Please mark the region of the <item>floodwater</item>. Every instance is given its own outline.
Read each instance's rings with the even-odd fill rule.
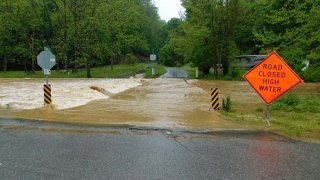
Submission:
[[[248,105],[256,104],[259,105],[264,104],[245,82],[217,81],[187,80],[187,84],[183,79],[164,79],[160,78],[155,80],[129,79],[120,81],[114,80],[53,80],[52,86],[62,86],[65,92],[60,94],[63,103],[54,107],[24,108],[23,110],[15,108],[7,108],[2,106],[2,110],[0,110],[0,116],[8,116],[18,118],[22,118],[73,123],[109,125],[130,125],[165,128],[212,129],[266,129],[265,124],[253,125],[249,123],[240,123],[226,120],[221,112],[213,111],[209,111],[210,103],[210,88],[219,86],[220,96],[231,96],[233,101],[248,101]],[[1,92],[4,86],[10,86],[12,92],[16,88],[22,84],[21,80],[1,80]],[[41,80],[27,80],[33,83],[24,86],[34,86],[34,83],[38,83],[37,90],[28,90],[27,93],[34,93],[31,91],[39,91],[39,102],[43,102],[42,87]],[[66,104],[71,104],[75,102],[77,106],[69,108],[64,108]],[[53,102],[56,102],[58,97],[53,96]],[[77,87],[83,90],[76,91]],[[12,100],[20,99],[12,97]],[[85,97],[83,101],[78,100]],[[95,95],[87,95],[92,93]],[[245,103],[243,108],[245,109]]]
[[[110,95],[116,94],[131,88],[141,85],[143,80],[130,78],[132,79],[50,79],[50,83],[52,87],[52,93],[54,108],[57,109],[64,109],[71,108],[86,104],[94,100],[108,99]],[[43,107],[43,87],[44,79],[0,79],[0,107],[9,109],[34,109]]]

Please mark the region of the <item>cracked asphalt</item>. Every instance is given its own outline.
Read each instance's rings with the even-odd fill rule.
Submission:
[[[0,179],[291,179],[318,179],[320,170],[319,162],[320,143],[315,143],[298,141],[271,133],[260,131],[189,131],[180,129],[157,129],[145,127],[123,126],[114,127],[88,126],[62,124],[6,119],[0,119]]]

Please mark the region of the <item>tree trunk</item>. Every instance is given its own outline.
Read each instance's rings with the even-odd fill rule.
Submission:
[[[25,58],[24,58],[23,62],[24,66],[24,70],[27,74],[28,71],[27,66],[27,62]]]
[[[36,56],[32,55],[32,73],[35,73],[35,57]]]
[[[3,71],[6,72],[7,70],[7,57],[5,54],[3,61]]]
[[[115,69],[113,67],[114,61],[114,57],[112,55],[111,62],[111,70]]]
[[[90,68],[90,64],[88,59],[86,59],[86,66],[87,78],[91,78],[92,77],[91,74]]]
[[[213,65],[214,71],[214,75],[218,77],[219,73],[218,74],[218,69],[217,64],[215,64]]]
[[[112,44],[111,48],[112,50],[111,65],[111,70],[115,69],[113,68],[115,55],[114,52],[115,52],[114,48],[114,44],[116,40],[116,34],[112,29]]]
[[[31,54],[32,68],[32,73],[36,72],[35,71],[35,63],[34,48],[34,31],[32,32],[31,45]]]
[[[69,66],[68,57],[67,52],[68,54],[67,45],[67,13],[66,0],[64,0],[64,56],[65,70],[68,70],[68,64]]]

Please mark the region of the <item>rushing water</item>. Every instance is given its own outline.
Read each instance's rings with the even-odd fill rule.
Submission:
[[[247,123],[237,123],[225,120],[220,112],[213,111],[209,111],[210,103],[210,87],[219,87],[221,96],[225,96],[230,95],[234,101],[248,101],[261,105],[261,101],[245,82],[210,81],[190,80],[186,83],[183,79],[160,79],[153,80],[129,79],[72,80],[67,79],[61,80],[55,80],[51,83],[53,87],[57,87],[53,94],[53,101],[56,107],[43,107],[42,80],[15,80],[9,79],[5,80],[1,80],[0,101],[2,108],[0,115],[4,116],[53,121],[79,123],[102,124],[125,124],[143,126],[185,128],[201,129],[222,128],[245,129],[254,127]],[[8,98],[10,101],[8,107],[4,105],[8,102]]]

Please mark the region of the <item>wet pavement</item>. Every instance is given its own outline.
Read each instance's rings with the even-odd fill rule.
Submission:
[[[166,67],[167,73],[161,76],[161,78],[188,78],[188,73],[185,71],[180,69],[172,68],[167,68]]]
[[[220,179],[273,179],[286,179],[290,180],[311,179],[317,179],[320,171],[320,144],[297,141],[271,133],[258,131],[182,131],[178,130],[141,128],[132,126],[123,127],[80,126],[34,121],[26,121],[7,119],[0,119],[0,179]]]

